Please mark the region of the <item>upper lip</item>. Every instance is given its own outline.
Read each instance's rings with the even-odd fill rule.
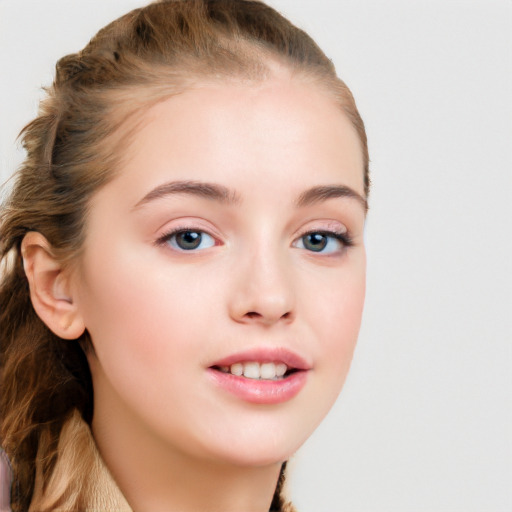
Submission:
[[[259,347],[235,353],[214,362],[210,367],[230,366],[236,363],[251,362],[268,363],[266,362],[284,363],[289,369],[306,370],[311,369],[311,365],[301,356],[294,352],[284,347]]]

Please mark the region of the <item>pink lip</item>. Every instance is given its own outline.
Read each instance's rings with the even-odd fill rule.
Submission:
[[[306,383],[308,372],[304,370],[297,371],[282,379],[278,380],[263,380],[251,379],[222,372],[212,368],[208,368],[209,377],[220,387],[239,398],[247,402],[258,404],[275,404],[285,402],[290,400],[299,393]]]
[[[274,348],[265,348],[251,349],[228,356],[213,363],[210,367],[230,366],[235,363],[252,362],[260,362],[258,363],[273,362],[277,363],[281,362],[285,364],[290,368],[301,370],[307,370],[311,369],[311,365],[306,362],[307,361],[297,354],[285,348],[276,347]]]
[[[244,401],[257,404],[276,404],[288,401],[297,395],[306,384],[308,372],[312,367],[302,357],[284,348],[262,348],[248,350],[231,355],[216,362],[208,368],[207,373],[216,385]],[[273,380],[266,380],[252,379],[223,372],[215,368],[223,366],[230,366],[235,363],[242,363],[245,362],[256,362],[263,363],[268,362],[283,363],[287,365],[289,369],[294,369],[294,372],[281,379]]]

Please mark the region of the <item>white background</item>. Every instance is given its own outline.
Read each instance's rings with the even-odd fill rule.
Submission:
[[[310,33],[334,61],[341,76],[352,88],[368,130],[372,167],[371,208],[366,232],[369,259],[367,303],[359,345],[346,387],[332,413],[294,460],[290,488],[299,512],[512,512],[512,326],[511,209],[512,195],[512,56],[512,2],[508,0],[274,0],[269,2]],[[0,180],[5,180],[22,159],[14,141],[19,130],[35,115],[40,86],[50,84],[55,62],[62,55],[79,50],[102,25],[141,3],[134,0],[0,0]]]

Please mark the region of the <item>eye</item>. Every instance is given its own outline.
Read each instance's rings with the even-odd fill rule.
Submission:
[[[294,243],[294,247],[307,250],[313,252],[325,254],[330,254],[340,252],[344,247],[352,245],[352,242],[347,233],[339,233],[319,231],[311,232],[305,234]]]
[[[176,250],[181,251],[190,251],[207,249],[215,245],[215,241],[212,236],[202,231],[196,230],[188,229],[186,230],[179,230],[165,236],[160,239],[160,243],[166,243]]]

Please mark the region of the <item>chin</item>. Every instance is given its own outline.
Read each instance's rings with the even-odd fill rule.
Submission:
[[[210,443],[206,445],[207,439],[202,440],[204,449],[209,452],[209,457],[213,460],[222,460],[231,465],[243,467],[260,467],[283,463],[292,457],[312,432],[297,431],[296,426],[293,430],[273,427],[266,428],[241,429],[224,437],[223,442]]]
[[[281,464],[291,458],[299,446],[294,450],[283,450],[282,447],[276,450],[268,449],[254,449],[254,447],[243,452],[235,453],[231,452],[229,453],[217,454],[215,458],[217,459],[222,458],[226,464],[239,467],[266,467],[278,464]]]

